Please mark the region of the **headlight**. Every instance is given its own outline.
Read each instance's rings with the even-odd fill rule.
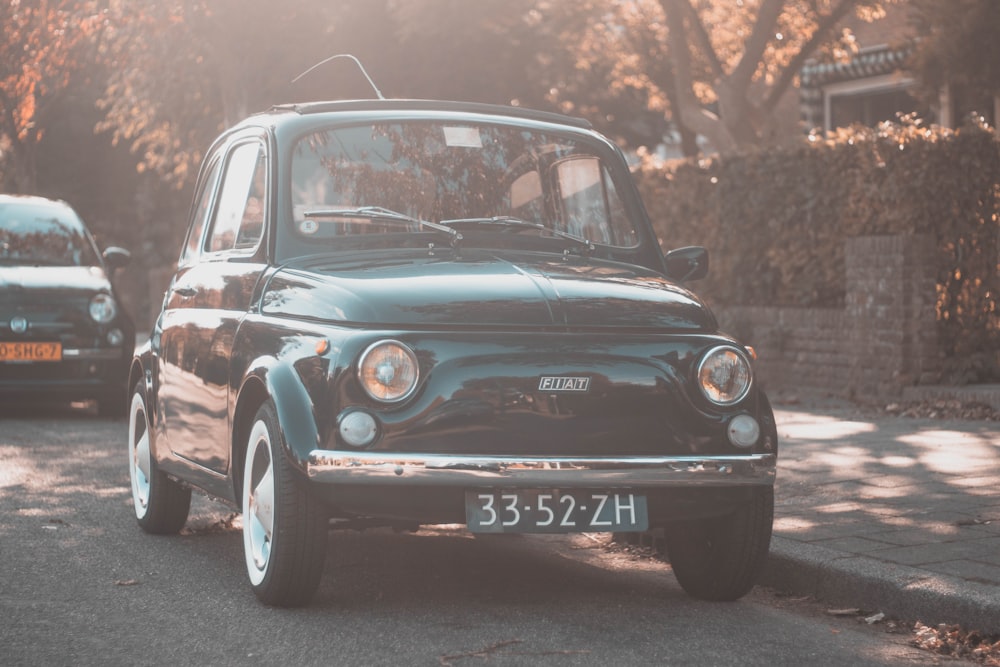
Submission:
[[[727,346],[720,346],[709,351],[698,365],[697,374],[698,385],[706,398],[713,403],[722,406],[732,405],[743,399],[749,390],[752,376],[750,364],[744,353],[736,348]]]
[[[93,297],[89,305],[89,312],[91,316],[96,322],[104,324],[112,321],[117,313],[117,309],[115,301],[111,295],[102,293]]]
[[[377,343],[369,347],[362,356],[359,363],[359,379],[366,392],[374,399],[383,402],[396,402],[404,399],[410,395],[416,387],[419,371],[416,357],[412,350],[400,342],[390,340]]]

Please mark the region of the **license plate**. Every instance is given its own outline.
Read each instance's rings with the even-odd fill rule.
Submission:
[[[37,362],[62,361],[62,346],[60,342],[0,342],[0,361],[13,362]]]
[[[467,527],[471,532],[504,533],[636,532],[648,530],[648,510],[645,496],[633,493],[585,491],[566,492],[555,490],[475,490],[466,492],[466,507]]]

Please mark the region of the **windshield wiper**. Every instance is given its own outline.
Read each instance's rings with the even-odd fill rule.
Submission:
[[[550,228],[541,223],[529,221],[512,216],[493,216],[491,217],[473,217],[442,220],[441,225],[451,227],[466,224],[504,227],[511,231],[536,230],[574,243],[588,254],[596,249],[594,244],[587,239],[570,233]]]
[[[420,219],[382,207],[374,206],[363,206],[361,207],[334,209],[321,209],[306,211],[303,215],[307,218],[342,218],[361,217],[374,220],[416,224],[444,234],[448,236],[452,246],[456,246],[463,238],[462,234],[456,229],[440,224]]]

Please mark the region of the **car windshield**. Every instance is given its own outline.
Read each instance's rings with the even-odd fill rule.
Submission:
[[[638,234],[623,205],[599,146],[582,138],[506,125],[416,121],[368,124],[325,129],[303,136],[293,148],[291,174],[292,223],[297,240],[334,246],[347,238],[359,235],[428,231],[443,226],[455,230],[466,240],[472,232],[480,242],[498,237],[550,236],[571,244],[574,239],[612,247],[635,247],[638,242]]]
[[[2,203],[0,207],[0,266],[22,265],[43,266],[95,266],[100,264],[95,249],[83,230],[82,224],[71,211],[61,206],[14,203]]]

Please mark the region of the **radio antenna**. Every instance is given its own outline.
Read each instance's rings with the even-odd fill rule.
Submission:
[[[379,100],[384,100],[384,97],[364,68],[358,58],[351,54],[338,54],[327,58],[315,64],[303,72],[292,80],[293,84],[314,70],[336,59],[346,58],[352,60],[357,66],[377,96]]]

